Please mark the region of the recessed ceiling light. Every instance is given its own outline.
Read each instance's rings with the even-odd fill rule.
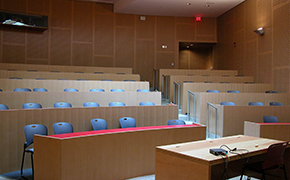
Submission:
[[[192,4],[189,2],[187,2],[188,7],[190,5]]]

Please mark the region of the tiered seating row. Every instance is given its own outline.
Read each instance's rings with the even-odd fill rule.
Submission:
[[[123,102],[127,106],[139,106],[139,103],[142,102],[147,101],[155,103],[155,105],[161,105],[161,92],[0,92],[0,104],[5,104],[11,109],[22,109],[22,104],[27,103],[37,103],[41,104],[43,108],[53,108],[54,103],[59,102],[66,102],[70,103],[74,107],[83,107],[83,103],[88,102],[94,102],[98,103],[102,107],[106,107],[111,102]]]
[[[25,141],[23,126],[30,124],[45,124],[48,128],[48,134],[53,134],[53,130],[52,125],[57,122],[64,121],[72,124],[75,132],[88,131],[92,131],[92,126],[90,120],[96,118],[101,118],[107,120],[108,129],[120,128],[118,119],[122,117],[133,117],[136,121],[137,127],[166,125],[168,120],[178,118],[178,110],[177,106],[133,106],[129,107],[105,107],[85,108],[45,109],[10,110],[0,111],[0,124],[1,122],[0,131],[0,138],[1,146],[6,148],[0,155],[0,163],[1,165],[0,174],[19,170],[21,163],[23,144]],[[29,156],[26,156],[25,164],[24,168],[30,168],[30,163]],[[138,139],[139,142],[145,139]]]
[[[42,71],[50,71],[69,72],[76,72],[93,73],[97,72],[98,73],[119,73],[132,74],[132,68],[128,68],[108,67],[96,67],[76,66],[69,66],[49,65],[42,65],[22,64],[4,63],[0,63],[0,69],[5,70],[17,70]]]

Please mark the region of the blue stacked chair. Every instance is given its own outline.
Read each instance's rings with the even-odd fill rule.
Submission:
[[[91,122],[93,129],[94,130],[103,130],[107,129],[107,124],[106,120],[97,118],[96,119],[92,119]]]
[[[9,109],[7,105],[3,104],[0,104],[0,110],[8,110]]]
[[[38,103],[24,103],[22,106],[23,109],[37,109],[42,108],[42,105]]]
[[[83,107],[99,107],[100,105],[98,103],[94,102],[85,102],[84,104],[83,102]]]

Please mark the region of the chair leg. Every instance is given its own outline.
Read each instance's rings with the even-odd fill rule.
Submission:
[[[244,173],[244,172],[246,168],[245,166],[242,171],[242,173],[240,177],[240,180],[242,180]]]
[[[34,168],[33,157],[33,153],[31,153],[31,158],[32,172],[32,179],[34,179]]]
[[[289,180],[287,178],[286,168],[284,163],[283,166],[284,172],[285,180]]]
[[[23,151],[23,154],[21,166],[21,177],[23,173],[23,168],[25,156],[25,148]]]

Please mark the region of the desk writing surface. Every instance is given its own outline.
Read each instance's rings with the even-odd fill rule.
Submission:
[[[250,152],[250,156],[258,155],[266,152],[269,145],[280,142],[276,140],[274,140],[241,135],[233,136],[219,139],[207,140],[198,141],[171,145],[157,147],[156,151],[180,157],[195,162],[208,165],[214,165],[223,162],[221,156],[216,156],[209,153],[209,149],[214,148],[220,148],[220,146],[224,144],[228,146],[232,149],[235,148],[242,149],[246,149]],[[235,160],[241,158],[235,154],[229,153],[230,160]],[[247,156],[247,151],[237,151],[245,157]],[[227,149],[224,146],[223,149]]]

